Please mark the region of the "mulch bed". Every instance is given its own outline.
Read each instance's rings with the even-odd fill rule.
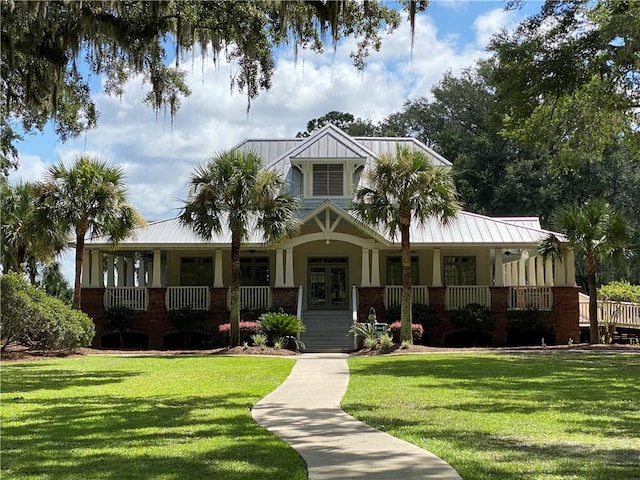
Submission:
[[[52,358],[95,355],[160,356],[198,356],[221,355],[257,355],[280,356],[294,356],[300,353],[286,349],[276,349],[269,347],[262,348],[256,347],[227,347],[204,350],[132,350],[128,349],[114,350],[87,348],[81,348],[73,350],[53,351],[32,350],[20,345],[12,345],[0,354],[0,361],[27,361],[44,360]],[[353,356],[365,356],[399,354],[432,353],[455,353],[479,351],[506,352],[541,352],[556,353],[572,351],[578,352],[631,353],[640,354],[640,345],[599,345],[578,344],[570,346],[566,345],[542,347],[516,347],[490,348],[482,347],[460,348],[434,347],[419,345],[404,349],[397,345],[387,350],[371,350],[365,349],[349,354]]]

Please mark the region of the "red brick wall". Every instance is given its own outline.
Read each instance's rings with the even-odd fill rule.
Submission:
[[[362,323],[368,322],[369,311],[371,307],[375,307],[376,313],[377,321],[381,323],[385,323],[389,321],[385,319],[384,296],[384,287],[358,287],[358,321]]]
[[[490,287],[491,295],[491,316],[495,321],[495,327],[492,333],[494,346],[501,346],[507,344],[507,333],[509,322],[507,318],[509,287]]]
[[[552,287],[553,303],[553,309],[549,317],[549,321],[554,330],[556,338],[556,344],[567,344],[570,337],[574,343],[579,343],[579,308],[578,297],[579,287]]]
[[[280,288],[271,288],[272,300],[272,305],[275,307],[279,307],[283,308],[285,312],[294,315],[296,314],[297,308],[298,287],[284,287]]]
[[[94,322],[96,333],[91,345],[94,347],[100,347],[100,339],[104,332],[101,316],[101,314],[103,303],[104,288],[82,288],[81,295],[81,310],[89,316]]]

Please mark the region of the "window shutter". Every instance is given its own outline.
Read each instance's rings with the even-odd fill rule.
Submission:
[[[343,196],[343,165],[328,165],[328,194],[331,196]]]

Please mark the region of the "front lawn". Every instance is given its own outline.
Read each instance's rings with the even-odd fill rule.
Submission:
[[[1,479],[129,480],[142,479],[174,480],[223,479],[306,479],[306,465],[292,448],[253,422],[249,408],[284,380],[295,362],[291,359],[242,357],[170,357],[89,356],[31,362],[2,363],[1,381]]]
[[[465,480],[501,479],[506,480],[528,479],[632,480],[640,478],[640,354],[587,354],[570,352],[545,354],[455,353],[352,358],[348,361],[351,372],[350,384],[342,405],[347,412],[369,424],[432,451],[450,463]]]

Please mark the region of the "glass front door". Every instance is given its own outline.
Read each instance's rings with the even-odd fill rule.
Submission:
[[[348,259],[340,257],[338,258],[315,258],[309,259],[308,276],[308,309],[348,309]]]

